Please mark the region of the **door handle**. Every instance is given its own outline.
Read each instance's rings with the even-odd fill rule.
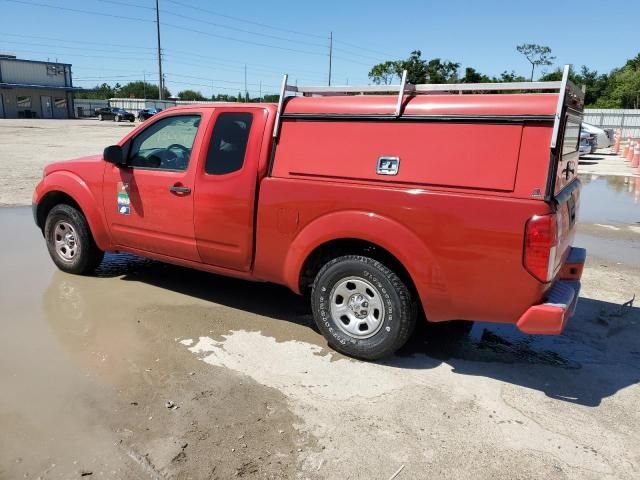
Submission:
[[[188,187],[184,187],[175,185],[170,187],[169,186],[169,191],[173,193],[187,194],[191,193],[191,189]]]

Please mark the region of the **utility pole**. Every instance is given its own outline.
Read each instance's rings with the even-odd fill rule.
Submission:
[[[244,83],[245,97],[245,101],[248,101],[247,79],[247,67],[245,63],[244,68]]]
[[[159,0],[156,0],[156,15],[157,37],[157,54],[158,58],[159,80],[159,100],[163,100],[164,88],[164,80],[162,71],[161,48],[160,30],[159,11]]]
[[[328,81],[328,85],[331,86],[332,68],[332,53],[333,39],[332,32],[330,32],[329,55],[329,68]]]
[[[143,97],[145,101],[146,99],[146,72],[143,71]]]
[[[260,79],[259,86],[259,101],[262,102],[262,85],[261,87],[262,83]]]

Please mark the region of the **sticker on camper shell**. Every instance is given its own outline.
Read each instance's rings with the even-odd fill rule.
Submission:
[[[120,182],[117,185],[117,209],[119,214],[126,215],[130,215],[130,200],[128,190],[128,184]]]

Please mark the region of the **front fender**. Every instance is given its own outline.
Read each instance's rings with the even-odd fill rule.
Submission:
[[[101,250],[112,250],[112,244],[102,209],[102,201],[94,195],[89,186],[81,177],[71,171],[63,170],[58,170],[47,175],[38,185],[34,193],[33,201],[39,208],[46,195],[53,192],[60,192],[65,194],[72,198],[79,206],[88,222],[90,230],[97,245]]]
[[[414,282],[427,317],[438,320],[440,308],[448,306],[448,298],[446,284],[438,264],[427,245],[411,230],[394,220],[374,213],[362,211],[341,211],[324,215],[307,224],[298,234],[291,244],[285,260],[283,276],[288,287],[300,294],[299,280],[305,260],[320,245],[338,239],[356,239],[369,242],[383,248],[393,255],[406,269]]]

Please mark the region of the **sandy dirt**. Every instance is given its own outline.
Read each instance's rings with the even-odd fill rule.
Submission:
[[[96,275],[84,278],[56,271],[28,207],[0,209],[0,224],[5,232],[0,263],[0,479],[34,478],[205,479],[388,479],[399,471],[395,479],[637,479],[640,475],[640,308],[622,305],[640,292],[640,208],[637,182],[620,178],[604,178],[595,175],[585,178],[577,243],[590,249],[578,310],[561,337],[526,336],[510,325],[476,324],[468,336],[440,326],[421,326],[406,347],[385,362],[358,362],[331,351],[315,328],[307,300],[275,285],[249,283],[123,255],[108,255]],[[85,121],[59,123],[28,120],[9,135],[5,123],[0,123],[0,154],[21,160],[0,181],[3,204],[27,204],[42,165],[50,160],[92,153],[121,137],[131,126]],[[74,152],[60,152],[54,145],[68,143],[61,131],[73,138]],[[32,126],[42,129],[17,141]]]
[[[100,123],[97,119],[75,120],[18,119],[0,119],[0,160],[6,167],[0,177],[0,206],[23,205],[30,204],[34,187],[41,178],[43,168],[47,163],[101,153],[106,146],[116,143],[139,123],[104,121]]]

